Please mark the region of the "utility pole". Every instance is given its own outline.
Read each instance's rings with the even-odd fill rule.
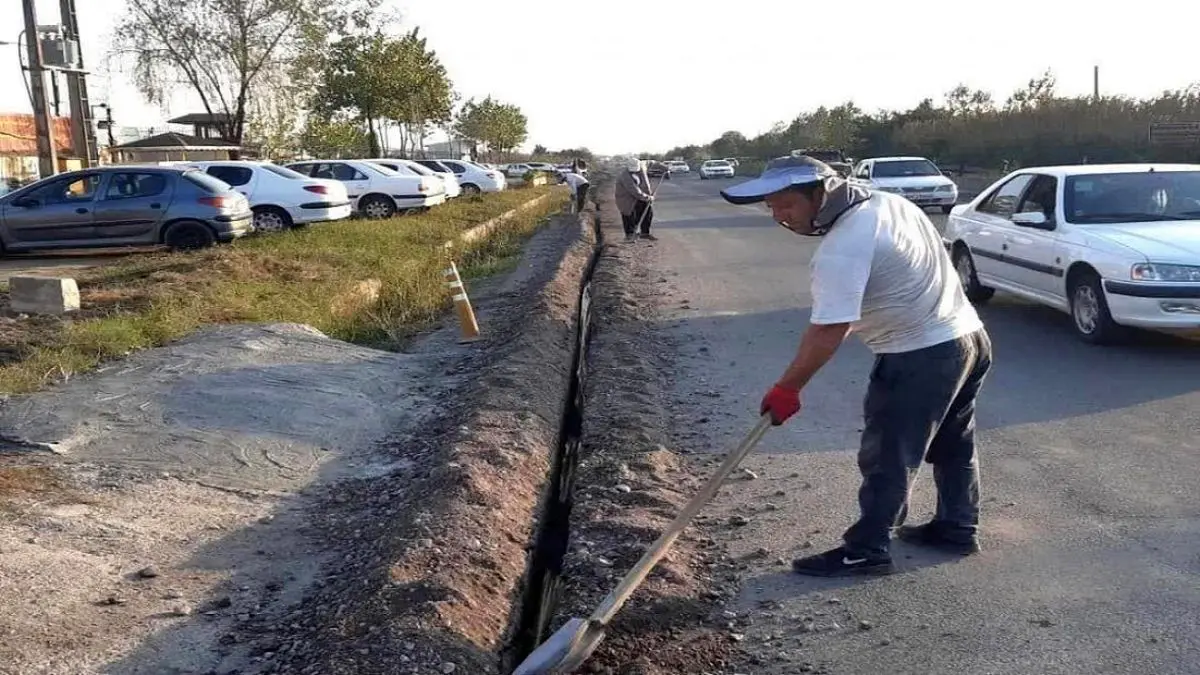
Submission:
[[[74,41],[78,48],[78,56],[76,64],[67,64],[70,68],[66,74],[73,132],[72,137],[76,156],[82,159],[85,167],[97,166],[99,162],[98,151],[92,120],[91,108],[88,98],[77,15],[75,8],[75,0],[60,0],[60,13],[64,46]]]
[[[22,0],[24,15],[33,109],[39,162],[40,178],[46,178],[57,173],[57,156],[53,136],[53,121],[47,108],[42,48],[39,34],[34,0]]]
[[[1098,102],[1100,99],[1099,76],[1099,66],[1095,65],[1093,73],[1093,90],[1094,100]]]

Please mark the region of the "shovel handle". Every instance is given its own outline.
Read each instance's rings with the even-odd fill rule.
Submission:
[[[708,480],[694,497],[684,507],[675,519],[623,578],[619,584],[594,611],[590,618],[591,623],[606,626],[665,554],[678,536],[690,523],[694,517],[715,495],[723,483],[743,459],[759,442],[771,426],[772,420],[770,414],[762,416],[756,425],[735,449],[728,454],[720,467]]]

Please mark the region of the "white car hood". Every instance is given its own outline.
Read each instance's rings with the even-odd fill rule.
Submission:
[[[890,177],[874,178],[870,179],[872,184],[878,187],[895,188],[927,187],[950,186],[954,186],[954,182],[944,176],[907,176],[903,177]]]
[[[1200,265],[1200,219],[1186,221],[1169,221],[1112,225],[1091,225],[1086,228],[1088,234],[1129,248],[1144,256],[1151,262],[1175,263],[1195,265]]]

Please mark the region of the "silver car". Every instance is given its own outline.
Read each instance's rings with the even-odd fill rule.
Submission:
[[[164,244],[174,249],[195,249],[238,238],[253,231],[253,215],[245,197],[217,178],[195,169],[155,166],[111,166],[63,173],[33,183],[0,197],[0,253],[46,249],[151,245]]]

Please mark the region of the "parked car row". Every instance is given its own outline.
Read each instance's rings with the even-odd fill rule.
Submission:
[[[399,213],[429,209],[461,195],[506,190],[507,182],[502,172],[466,160],[380,159],[298,161],[282,166],[266,162],[236,160],[165,162],[158,165],[107,166],[59,174],[0,195],[0,253],[49,249],[155,245],[164,244],[177,249],[199,248],[256,232],[272,232],[346,218],[355,213],[374,219],[391,217]]]

